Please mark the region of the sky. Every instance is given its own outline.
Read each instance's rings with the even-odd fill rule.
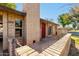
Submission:
[[[54,22],[57,23],[58,23],[58,16],[64,13],[68,13],[71,9],[73,7],[78,5],[79,4],[67,3],[41,3],[40,6],[40,18],[49,19],[49,20]],[[16,4],[16,9],[20,11],[22,11],[23,7],[22,9],[23,5],[21,3],[19,4],[20,3]]]

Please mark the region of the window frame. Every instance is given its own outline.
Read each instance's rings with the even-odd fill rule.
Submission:
[[[52,33],[52,26],[49,26],[48,29],[48,35],[51,35]]]
[[[15,20],[15,37],[22,37],[23,34],[21,33],[23,33],[22,30],[23,30],[22,27],[23,27],[22,24],[23,23],[21,19],[16,19],[18,20]],[[18,26],[16,26],[16,21],[20,21],[19,23],[21,24]],[[16,31],[16,30],[19,30],[18,33],[19,31],[19,35]]]

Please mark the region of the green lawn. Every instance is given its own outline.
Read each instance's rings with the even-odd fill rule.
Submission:
[[[72,35],[71,38],[73,40],[75,40],[75,43],[79,44],[79,36],[76,36]],[[79,32],[79,30],[72,30],[69,32]]]
[[[74,42],[77,44],[79,44],[79,36],[71,36],[71,39],[76,41]]]

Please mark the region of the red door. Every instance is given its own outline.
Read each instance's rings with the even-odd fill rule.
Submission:
[[[42,22],[41,31],[42,38],[45,38],[46,30],[46,25],[47,24],[43,23]]]

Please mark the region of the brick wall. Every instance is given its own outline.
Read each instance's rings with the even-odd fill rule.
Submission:
[[[25,36],[27,44],[28,45],[34,44],[33,43],[33,41],[34,39],[37,43],[40,39],[40,5],[37,3],[33,3],[35,4],[31,3],[26,4],[28,3],[24,4],[24,6],[23,11],[27,13],[26,17],[25,18],[25,33],[26,35]]]

